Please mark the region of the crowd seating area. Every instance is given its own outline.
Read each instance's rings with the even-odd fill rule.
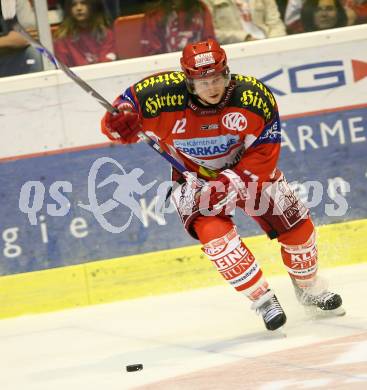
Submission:
[[[53,42],[53,48],[58,59],[68,66],[76,66],[132,58],[181,50],[187,42],[215,38],[223,45],[232,43],[252,41],[270,38],[367,23],[367,0],[256,0],[249,2],[242,0],[224,0],[220,2],[213,0],[138,0],[48,0],[49,14],[46,23],[50,25]],[[43,70],[38,53],[32,50],[26,40],[21,47],[18,40],[10,41],[8,25],[0,16],[0,77]],[[18,21],[30,32],[33,37],[38,38],[37,19],[34,10],[34,0],[17,0]]]

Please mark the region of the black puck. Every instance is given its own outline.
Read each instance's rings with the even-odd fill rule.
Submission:
[[[143,364],[131,364],[133,365],[128,365],[127,364],[126,369],[128,372],[139,371],[143,369]]]

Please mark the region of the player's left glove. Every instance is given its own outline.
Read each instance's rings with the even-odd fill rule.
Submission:
[[[219,174],[216,178],[208,182],[202,189],[202,196],[210,198],[205,201],[207,202],[209,211],[217,211],[222,210],[221,213],[224,211],[231,212],[235,206],[237,200],[245,200],[247,197],[246,186],[242,178],[234,170],[226,169]]]

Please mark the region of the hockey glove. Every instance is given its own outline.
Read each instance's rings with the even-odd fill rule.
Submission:
[[[142,130],[139,114],[135,112],[133,106],[127,102],[122,102],[117,107],[119,111],[118,113],[114,113],[106,112],[101,121],[102,133],[106,135],[110,140],[115,141],[119,141],[122,143],[133,143],[138,141],[138,137],[137,134]]]
[[[225,210],[229,215],[236,205],[237,198],[242,200],[246,199],[246,187],[240,176],[234,171],[230,169],[226,169],[220,173],[217,177],[206,184],[203,188],[202,193],[204,197],[209,197],[208,201],[208,210],[212,210],[216,211],[221,210],[221,215]]]

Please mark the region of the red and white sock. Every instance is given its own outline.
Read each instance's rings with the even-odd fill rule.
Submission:
[[[264,277],[261,269],[254,256],[241,240],[234,226],[228,232],[219,238],[214,239],[206,243],[202,248],[203,252],[208,256],[222,276],[238,291],[244,294],[251,300],[256,300],[268,290],[268,284]]]
[[[309,238],[304,244],[296,245],[288,245],[282,244],[281,253],[284,264],[290,276],[297,285],[299,287],[306,288],[311,286],[316,277],[318,266],[318,253],[316,243],[316,236],[314,231]]]

